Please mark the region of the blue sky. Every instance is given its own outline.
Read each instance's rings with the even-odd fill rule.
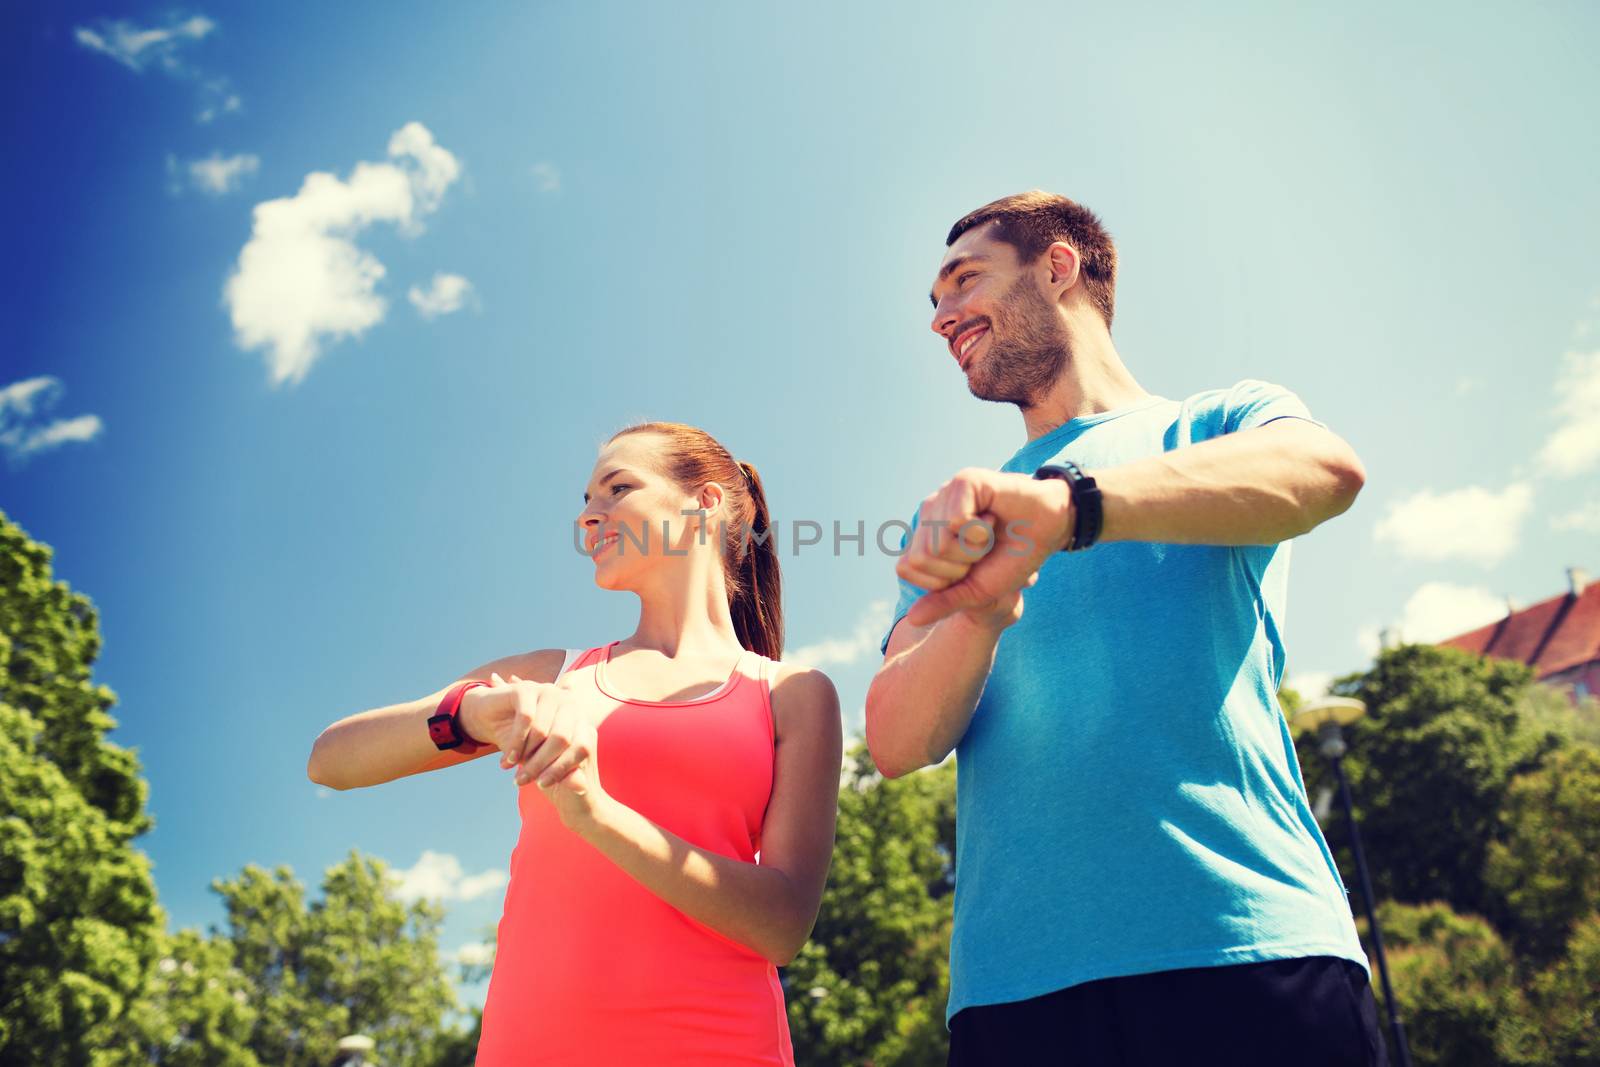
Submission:
[[[1102,214],[1122,258],[1115,341],[1141,385],[1170,398],[1252,377],[1286,384],[1359,449],[1370,479],[1354,510],[1296,545],[1288,630],[1291,674],[1308,682],[1365,666],[1382,626],[1434,638],[1487,621],[1509,595],[1527,603],[1565,590],[1564,565],[1600,570],[1600,147],[1593,121],[1600,9],[1576,2],[1502,7],[1350,5],[1293,12],[1274,4],[1112,10],[1110,5],[814,5],[778,12],[742,5],[243,5],[220,7],[33,5],[13,11],[3,51],[5,299],[0,305],[0,509],[55,549],[57,574],[97,602],[106,644],[96,677],[119,692],[117,741],[140,750],[158,828],[143,840],[174,927],[221,921],[208,883],[249,863],[290,864],[309,885],[353,846],[382,857],[446,898],[445,950],[471,945],[494,919],[517,823],[510,782],[488,762],[372,790],[330,795],[304,778],[305,757],[320,728],[345,714],[423,694],[484,659],[530,648],[597,644],[629,632],[635,601],[596,590],[569,534],[596,446],[626,422],[659,417],[702,424],[762,471],[778,524],[896,521],[959,466],[1000,464],[1023,439],[1015,410],[975,401],[928,325],[927,291],[950,222],[988,199],[1035,186],[1071,195]],[[894,585],[890,558],[823,545],[784,550],[790,647],[831,672],[855,727]]]

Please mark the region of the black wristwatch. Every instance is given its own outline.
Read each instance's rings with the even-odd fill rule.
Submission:
[[[1062,551],[1075,552],[1084,550],[1094,545],[1101,532],[1103,515],[1101,493],[1094,479],[1071,461],[1063,461],[1059,464],[1047,464],[1035,471],[1033,478],[1040,479],[1057,478],[1067,482],[1073,505],[1075,520],[1072,534]]]

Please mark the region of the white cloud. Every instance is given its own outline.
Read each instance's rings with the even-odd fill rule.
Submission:
[[[241,98],[233,92],[227,80],[219,78],[207,80],[202,87],[202,107],[196,117],[198,122],[205,124],[211,122],[220,115],[234,113],[240,111],[242,106]]]
[[[530,167],[530,172],[536,181],[538,189],[542,192],[554,192],[559,191],[561,184],[561,176],[559,171],[553,164],[546,162],[540,162]]]
[[[384,318],[387,303],[375,291],[386,270],[376,257],[356,245],[352,238],[374,223],[392,223],[409,236],[422,231],[422,218],[436,209],[449,186],[460,176],[460,163],[420,124],[412,121],[391,136],[388,149],[391,162],[357,162],[347,181],[327,172],[308,173],[297,195],[256,204],[252,233],[224,290],[238,345],[246,349],[266,349],[272,384],[301,382],[329,339],[357,337]]]
[[[179,22],[173,21],[162,27],[141,28],[126,20],[100,20],[91,27],[79,26],[74,29],[75,40],[84,47],[108,56],[136,72],[140,72],[153,62],[170,71],[182,70],[183,66],[178,54],[181,47],[190,42],[201,40],[215,29],[215,23],[201,15]]]
[[[1305,672],[1292,675],[1286,682],[1289,688],[1294,689],[1304,700],[1312,700],[1326,695],[1335,677],[1331,672]]]
[[[49,376],[40,376],[13,383],[0,389],[0,446],[13,466],[20,464],[32,456],[70,442],[85,442],[95,439],[105,429],[98,416],[90,414],[44,421],[44,414],[58,403],[64,391],[59,379]]]
[[[495,955],[495,946],[488,943],[468,943],[459,947],[455,954],[455,961],[462,966],[483,966],[493,962]]]
[[[74,27],[74,38],[84,48],[109,57],[137,74],[153,68],[173,78],[197,84],[201,101],[197,121],[207,123],[219,115],[239,111],[242,102],[225,77],[206,75],[183,60],[183,50],[211,34],[216,28],[215,22],[203,16],[194,16],[183,20],[170,19],[160,25],[141,27],[127,20],[100,19],[90,25]]]
[[[1585,472],[1600,463],[1600,350],[1587,353],[1566,353],[1562,376],[1556,387],[1558,400],[1553,412],[1555,427],[1544,443],[1538,458],[1546,471],[1557,476],[1566,477]]]
[[[1497,493],[1479,486],[1441,493],[1424,490],[1392,506],[1374,530],[1374,539],[1392,544],[1403,556],[1430,561],[1460,559],[1492,566],[1515,550],[1521,525],[1532,504],[1532,489],[1525,485],[1512,485]]]
[[[390,877],[395,880],[395,895],[405,903],[422,898],[439,901],[448,900],[469,901],[492,892],[506,884],[509,878],[503,870],[492,869],[470,876],[465,875],[459,860],[453,855],[425,850],[415,865],[409,869],[390,871]]]
[[[1474,630],[1504,617],[1508,611],[1506,599],[1480,587],[1466,587],[1443,582],[1430,582],[1420,586],[1407,601],[1392,628],[1397,639],[1409,643],[1433,643]],[[1364,653],[1374,656],[1378,650],[1378,627],[1362,628],[1357,639]]]
[[[32,416],[36,407],[52,406],[58,400],[62,390],[60,381],[50,376],[39,376],[13,383],[0,389],[0,421],[15,418],[26,418]]]
[[[879,600],[869,605],[859,617],[848,637],[827,639],[784,652],[785,661],[815,667],[853,663],[870,654],[878,653],[883,634],[891,620],[892,606],[887,600]]]
[[[408,291],[408,299],[423,318],[430,319],[459,310],[472,287],[470,282],[462,276],[440,272],[435,274],[429,289],[425,291],[414,285]]]
[[[187,161],[184,166],[193,187],[215,197],[237,190],[244,178],[257,172],[260,164],[259,157],[252,154],[240,154],[224,157],[219,153],[214,153],[209,157]]]
[[[1551,522],[1552,529],[1565,532],[1571,531],[1600,533],[1600,501],[1593,501],[1565,514],[1554,517]]]

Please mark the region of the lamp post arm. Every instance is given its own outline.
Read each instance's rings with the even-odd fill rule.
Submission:
[[[1379,970],[1399,1067],[1412,1067],[1407,1041],[1392,988],[1370,879],[1342,758],[1336,757],[1332,760],[1346,817],[1373,944]]]

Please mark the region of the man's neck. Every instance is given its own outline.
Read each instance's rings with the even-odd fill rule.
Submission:
[[[1021,408],[1028,441],[1032,441],[1076,418],[1112,410],[1135,403],[1150,396],[1137,382],[1122,362],[1108,333],[1103,329],[1074,330],[1069,326],[1071,353],[1054,385],[1031,407]]]

